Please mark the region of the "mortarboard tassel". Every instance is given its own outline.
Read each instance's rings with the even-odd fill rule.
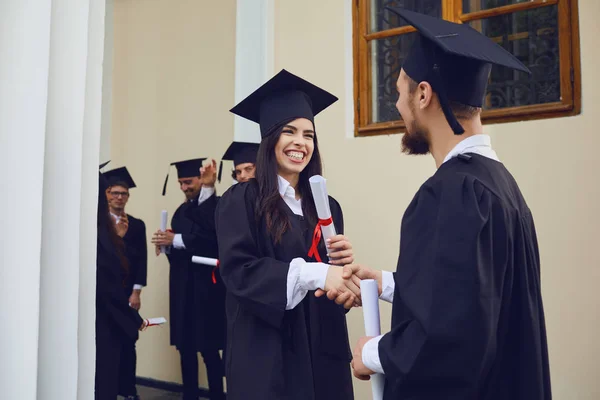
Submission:
[[[438,98],[440,102],[442,110],[449,124],[455,135],[460,135],[464,133],[464,129],[459,123],[451,109],[446,93],[442,78],[440,72],[439,67],[436,63],[433,68],[434,90],[438,93]]]
[[[221,160],[220,163],[218,174],[218,180],[220,184],[221,181],[223,165],[223,160]]]

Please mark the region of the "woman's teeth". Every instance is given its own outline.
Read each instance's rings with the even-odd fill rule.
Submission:
[[[286,153],[288,157],[298,161],[302,161],[304,157],[304,154],[301,152],[291,151]]]

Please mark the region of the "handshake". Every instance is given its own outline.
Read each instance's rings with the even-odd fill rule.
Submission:
[[[377,281],[378,285],[378,292],[381,296],[382,288],[382,271],[373,269],[359,264],[349,264],[342,267],[330,265],[328,271],[324,287],[324,289],[318,289],[315,293],[316,298],[326,295],[328,299],[336,302],[336,304],[342,305],[347,309],[354,307],[358,307],[362,305],[360,286],[360,281],[364,279],[373,279]]]

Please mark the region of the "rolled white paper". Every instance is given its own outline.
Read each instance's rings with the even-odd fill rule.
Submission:
[[[372,279],[365,279],[360,282],[361,295],[366,336],[379,336],[381,333],[380,322],[378,285],[376,280]],[[384,380],[384,375],[378,373],[371,376],[370,382],[371,381],[373,400],[383,400]]]
[[[201,264],[215,267],[219,266],[219,260],[217,259],[204,257],[198,256],[192,256],[192,262],[197,264]]]
[[[156,317],[158,318],[153,318],[147,319],[148,323],[148,327],[152,326],[161,325],[165,323],[166,323],[166,319],[163,317]]]
[[[331,218],[331,214],[328,195],[325,178],[319,175],[313,175],[309,180],[313,196],[318,217],[321,220],[326,220]],[[336,230],[334,224],[332,223],[326,226],[321,226],[322,235],[324,241],[336,235]]]
[[[167,230],[167,226],[168,214],[167,210],[162,210],[161,215],[161,231],[164,232]],[[161,253],[164,254],[166,250],[166,246],[161,246]]]

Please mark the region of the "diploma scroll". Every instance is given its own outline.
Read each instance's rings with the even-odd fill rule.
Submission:
[[[379,305],[379,294],[377,281],[373,279],[366,279],[360,281],[360,286],[362,302],[365,330],[366,336],[377,336],[381,335]],[[383,400],[384,379],[384,375],[378,373],[371,376],[370,383],[371,381],[373,400]]]
[[[162,325],[162,324],[166,323],[166,319],[163,317],[156,317],[158,318],[154,318],[146,319],[147,323],[147,327],[154,326]]]
[[[220,264],[220,263],[218,259],[198,256],[192,256],[192,262],[196,264],[206,265],[209,266],[213,266],[212,277],[213,284],[217,283],[215,272],[219,268]]]
[[[168,214],[167,210],[162,210],[161,215],[161,226],[160,228],[162,232],[165,232],[167,230],[167,226]],[[167,253],[166,252],[166,246],[161,246],[160,251],[163,254]]]
[[[313,256],[320,262],[320,257],[317,250],[318,243],[321,235],[325,241],[337,234],[332,218],[329,204],[329,200],[325,178],[319,175],[315,175],[310,178],[309,181],[319,221],[315,229],[315,233],[313,237],[313,242],[309,256]]]
[[[198,256],[192,256],[192,262],[198,264],[206,265],[216,267],[220,266],[219,265],[219,260],[217,259],[204,257]]]

